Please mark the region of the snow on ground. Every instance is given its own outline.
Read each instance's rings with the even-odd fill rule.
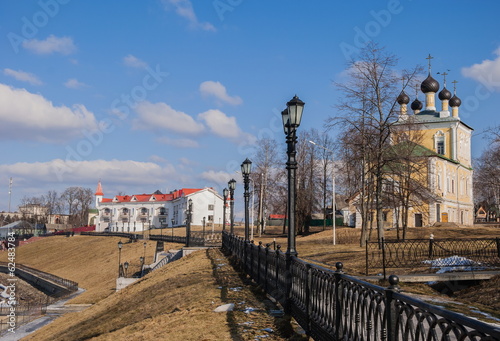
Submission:
[[[457,271],[474,271],[483,270],[486,268],[479,263],[461,256],[450,256],[452,257],[433,259],[435,260],[426,260],[422,262],[425,264],[430,264],[432,269],[440,268],[436,273],[443,273]]]

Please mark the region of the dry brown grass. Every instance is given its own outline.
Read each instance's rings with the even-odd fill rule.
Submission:
[[[74,281],[78,282],[79,286],[87,291],[69,302],[75,304],[91,304],[97,302],[113,293],[116,287],[116,279],[118,271],[118,249],[117,244],[120,240],[125,243],[122,249],[121,261],[139,264],[139,259],[144,253],[143,241],[128,243],[127,239],[115,237],[102,237],[80,236],[69,237],[61,236],[53,236],[16,248],[16,262]],[[152,263],[157,242],[147,241],[146,252],[146,264]],[[178,248],[178,244],[165,244],[165,249]],[[0,261],[6,261],[7,257],[6,252],[0,252]]]
[[[29,336],[25,340],[49,341],[78,340],[209,340],[254,340],[256,336],[267,335],[266,340],[286,340],[276,333],[268,333],[262,330],[267,327],[276,330],[274,319],[266,313],[266,304],[261,296],[254,293],[252,289],[229,265],[229,260],[217,249],[198,251],[178,261],[171,263],[156,271],[151,273],[132,285],[110,296],[81,312],[64,315],[49,325]],[[235,311],[227,313],[216,313],[212,310],[223,303],[235,303]],[[249,313],[242,311],[247,307],[254,307],[256,311]]]

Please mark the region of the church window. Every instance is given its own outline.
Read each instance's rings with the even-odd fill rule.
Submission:
[[[438,139],[437,144],[437,153],[443,155],[444,155],[445,151],[444,153],[444,138],[442,137]]]
[[[444,155],[445,153],[445,136],[443,132],[442,131],[438,131],[434,136],[435,144],[435,149],[438,154]]]

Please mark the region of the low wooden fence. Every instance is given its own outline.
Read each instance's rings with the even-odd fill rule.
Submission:
[[[365,282],[344,273],[342,263],[337,263],[335,271],[304,261],[295,256],[283,253],[280,249],[274,250],[267,246],[253,244],[234,235],[223,232],[223,248],[229,251],[237,258],[251,278],[284,307],[285,311],[297,321],[307,334],[317,341],[328,340],[381,340],[385,341],[406,340],[432,341],[437,340],[459,340],[463,341],[482,340],[500,340],[500,328],[434,306],[400,293],[397,276],[389,276],[390,287],[385,288]]]

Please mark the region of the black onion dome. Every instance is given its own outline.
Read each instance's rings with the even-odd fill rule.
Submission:
[[[461,103],[460,97],[459,99],[456,95],[452,95],[454,96],[449,100],[449,105],[452,107],[458,107],[462,104]]]
[[[417,98],[412,102],[411,107],[411,109],[415,111],[416,110],[420,110],[424,107],[423,106],[422,102],[417,99],[419,98]]]
[[[452,95],[450,91],[445,87],[439,92],[438,96],[440,100],[447,100],[451,99]]]
[[[429,74],[427,78],[421,83],[421,89],[423,93],[427,93],[432,92],[436,93],[439,89],[439,83]]]
[[[403,91],[401,91],[401,92],[397,98],[397,100],[398,104],[402,105],[403,104],[408,104],[410,100],[410,99],[407,94]]]

